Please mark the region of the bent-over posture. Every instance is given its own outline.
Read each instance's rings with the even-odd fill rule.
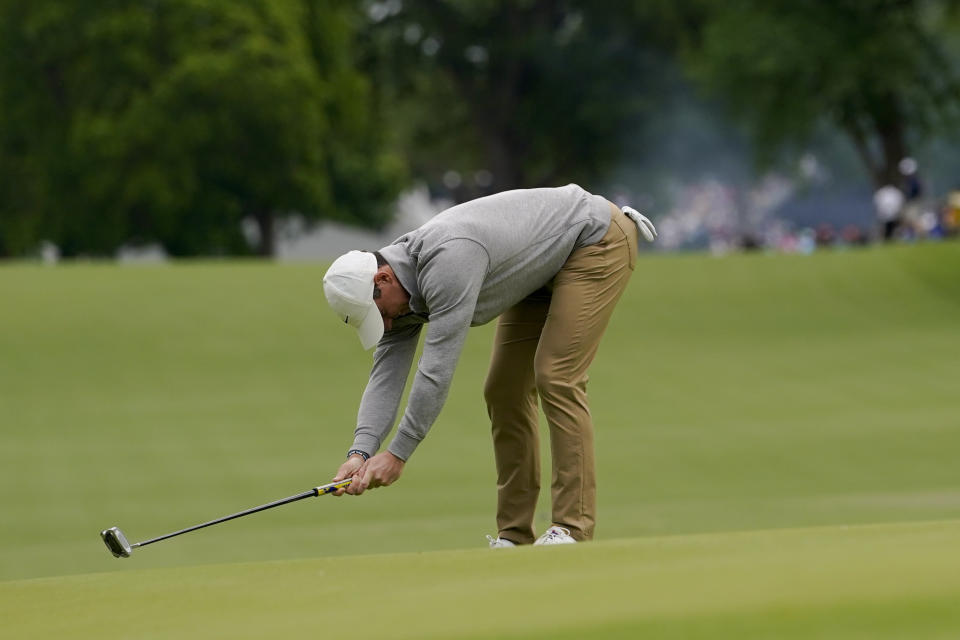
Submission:
[[[587,373],[610,318],[635,266],[638,232],[651,242],[657,233],[648,219],[628,207],[623,209],[572,184],[565,187],[507,191],[454,206],[375,253],[352,251],[335,260],[323,279],[327,300],[343,321],[357,329],[364,349],[376,346],[371,373],[361,401],[352,447],[334,479],[354,478],[346,493],[358,495],[369,489],[392,484],[440,414],[469,328],[499,318],[484,395],[491,422],[498,481],[497,538],[490,538],[493,547],[585,541],[593,538],[596,515],[594,431],[586,395]],[[540,487],[538,397],[549,426],[552,461],[552,526],[538,540],[534,528],[534,515]],[[423,325],[427,336],[404,413],[386,450],[378,454],[394,424]]]

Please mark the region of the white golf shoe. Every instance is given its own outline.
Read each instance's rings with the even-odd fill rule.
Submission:
[[[517,545],[515,543],[507,539],[501,538],[500,537],[494,538],[488,534],[486,537],[489,543],[489,548],[507,548],[514,547]]]
[[[536,545],[571,544],[576,543],[576,540],[570,536],[570,531],[565,528],[557,526],[552,526],[532,544]]]

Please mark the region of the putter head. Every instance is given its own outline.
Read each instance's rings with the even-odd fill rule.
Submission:
[[[116,558],[122,558],[130,557],[132,552],[132,548],[122,531],[117,527],[112,527],[101,532],[101,536],[107,547]]]

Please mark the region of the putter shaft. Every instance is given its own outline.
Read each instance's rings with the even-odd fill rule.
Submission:
[[[331,493],[350,484],[352,480],[350,478],[316,487],[302,493],[275,501],[207,522],[144,541],[131,544],[132,548],[144,546],[193,531],[255,513],[311,497],[319,496]]]
[[[299,494],[278,500],[207,522],[140,542],[129,544],[129,549],[117,557],[126,557],[133,548],[141,547],[210,526],[269,509],[311,497],[319,496],[334,492],[349,485],[353,481],[349,478],[310,489]],[[118,554],[119,550],[115,550],[106,536],[108,530],[101,534],[114,555]],[[126,542],[125,537],[122,544]]]

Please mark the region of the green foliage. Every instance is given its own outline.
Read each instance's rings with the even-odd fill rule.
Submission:
[[[926,134],[949,127],[960,113],[960,88],[956,69],[944,49],[941,19],[953,3],[936,1],[846,0],[810,0],[805,2],[738,0],[716,5],[703,21],[700,37],[687,50],[687,59],[694,78],[725,98],[738,114],[744,116],[754,129],[761,153],[768,154],[783,142],[805,141],[820,124],[828,123],[848,135],[874,181],[879,184],[897,181],[896,163],[908,153],[910,144]]]
[[[247,216],[257,221],[261,232],[260,252],[270,251],[274,216],[294,211],[309,217],[355,217],[367,224],[378,224],[398,187],[399,171],[368,132],[374,114],[365,96],[365,80],[348,64],[356,10],[331,2],[294,2],[189,0],[149,3],[55,1],[40,3],[5,0],[0,6],[0,111],[7,124],[0,136],[0,166],[15,168],[0,188],[0,252],[23,253],[43,235],[59,243],[66,253],[109,253],[123,241],[161,241],[174,255],[245,252],[239,221]]]
[[[555,185],[570,181],[594,182],[615,166],[629,141],[622,134],[657,107],[658,59],[652,55],[643,38],[635,36],[620,19],[620,3],[597,6],[554,0],[464,2],[451,0],[432,0],[404,4],[394,12],[389,2],[366,3],[374,21],[370,34],[375,66],[396,108],[396,123],[403,136],[401,142],[417,174],[438,186],[445,171],[456,170],[465,177],[462,185],[452,190],[458,200],[508,188]],[[477,169],[490,172],[489,182],[472,178]]]
[[[925,137],[956,130],[960,114],[957,37],[960,14],[957,0],[683,0],[614,0],[597,4],[561,0],[282,0],[88,0],[0,0],[0,256],[25,255],[48,237],[67,254],[109,255],[121,243],[160,242],[175,255],[247,253],[250,249],[240,230],[243,218],[257,222],[261,252],[270,252],[275,219],[293,213],[378,228],[409,173],[461,200],[508,188],[555,185],[570,181],[602,186],[625,159],[646,175],[676,148],[698,147],[692,136],[667,144],[651,135],[684,98],[687,86],[676,70],[684,66],[693,80],[726,101],[753,132],[762,159],[816,134],[844,132],[876,184],[897,180],[896,163]],[[443,180],[449,170],[459,172],[462,183]]]

